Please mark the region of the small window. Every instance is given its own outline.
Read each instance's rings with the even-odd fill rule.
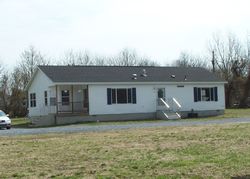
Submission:
[[[165,99],[165,88],[158,88],[157,94],[158,96],[158,98],[162,98]]]
[[[69,90],[63,90],[61,94],[62,94],[62,105],[69,105],[70,101],[69,96]]]
[[[36,94],[34,93],[30,93],[30,107],[36,107]]]
[[[47,91],[44,91],[44,101],[46,107],[48,104],[48,98]]]

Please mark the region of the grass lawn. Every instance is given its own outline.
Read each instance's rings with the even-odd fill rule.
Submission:
[[[11,118],[12,126],[12,127],[19,128],[28,127],[30,123],[28,119],[26,118]]]
[[[211,117],[206,118],[204,119],[216,118],[214,119],[229,118],[233,118],[246,117],[250,117],[250,108],[245,108],[247,109],[227,109],[225,110],[225,114],[223,115]]]
[[[157,178],[161,179],[166,178],[225,178],[250,176],[250,124],[235,124],[203,126],[183,127],[167,127],[143,129],[135,129],[116,131],[69,134],[57,134],[35,135],[12,137],[0,137],[0,145],[1,149],[0,158],[0,174],[1,178],[85,178]]]

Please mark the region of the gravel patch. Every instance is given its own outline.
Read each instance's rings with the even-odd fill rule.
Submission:
[[[203,121],[201,120],[197,121],[193,121],[179,120],[175,121],[171,120],[172,121],[152,122],[146,122],[126,124],[112,124],[92,125],[94,126],[81,124],[80,125],[74,124],[76,125],[60,126],[55,127],[37,128],[13,128],[10,130],[0,130],[0,136],[6,136],[27,135],[38,134],[59,133],[68,133],[89,132],[96,132],[109,131],[116,130],[133,129],[142,128],[159,127],[170,126],[168,127],[175,126],[173,127],[182,126],[196,126],[205,125],[216,124],[239,123],[248,123],[250,122],[250,118],[232,118],[228,119],[211,120]]]

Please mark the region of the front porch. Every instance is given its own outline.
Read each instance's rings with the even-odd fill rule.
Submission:
[[[89,103],[88,90],[88,86],[86,85],[56,85],[51,87],[50,86],[52,94],[50,94],[50,99],[51,113],[53,113],[57,115],[64,115],[71,114],[69,115],[76,114],[81,114],[88,115],[89,111]],[[53,93],[54,90],[54,95]]]

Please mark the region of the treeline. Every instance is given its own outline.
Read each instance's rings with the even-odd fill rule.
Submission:
[[[227,82],[225,85],[225,100],[227,108],[237,107],[244,108],[249,107],[250,103],[249,91],[250,89],[250,52],[250,42],[247,37],[242,43],[237,36],[233,34],[224,35],[220,34],[215,34],[209,42],[208,45],[208,55],[200,56],[191,55],[187,53],[181,53],[179,59],[175,61],[174,65],[178,66],[191,67],[202,67],[207,69],[215,73]]]
[[[125,49],[123,50],[115,56],[110,57],[98,56],[89,54],[91,53],[78,51],[77,52],[71,51],[66,52],[63,58],[59,60],[53,60],[47,57],[37,50],[32,46],[31,46],[20,55],[20,58],[17,64],[12,71],[6,69],[2,63],[0,63],[0,109],[8,113],[12,116],[25,116],[27,113],[27,93],[25,90],[25,88],[29,82],[38,65],[92,65],[105,66],[103,65],[112,66],[159,66],[158,63],[146,57],[142,57],[137,55],[136,51],[131,49]]]
[[[69,51],[59,60],[53,60],[40,52],[31,46],[21,54],[16,66],[11,70],[6,69],[2,63],[0,63],[0,108],[8,113],[12,116],[25,116],[27,113],[27,95],[25,89],[33,74],[38,65],[82,65],[115,66],[161,66],[157,62],[150,59],[150,58],[137,55],[136,51],[131,49],[125,49],[116,55],[109,57],[93,55],[85,51]],[[181,52],[178,59],[176,59],[170,66],[189,67],[201,67],[215,73],[227,82],[225,87],[226,107],[248,107],[250,100],[248,97],[250,88],[250,75],[249,71],[250,59],[250,44],[247,39],[242,43],[237,36],[231,34],[224,36],[220,34],[215,34],[208,44],[207,53],[201,56],[192,54],[187,52]]]

